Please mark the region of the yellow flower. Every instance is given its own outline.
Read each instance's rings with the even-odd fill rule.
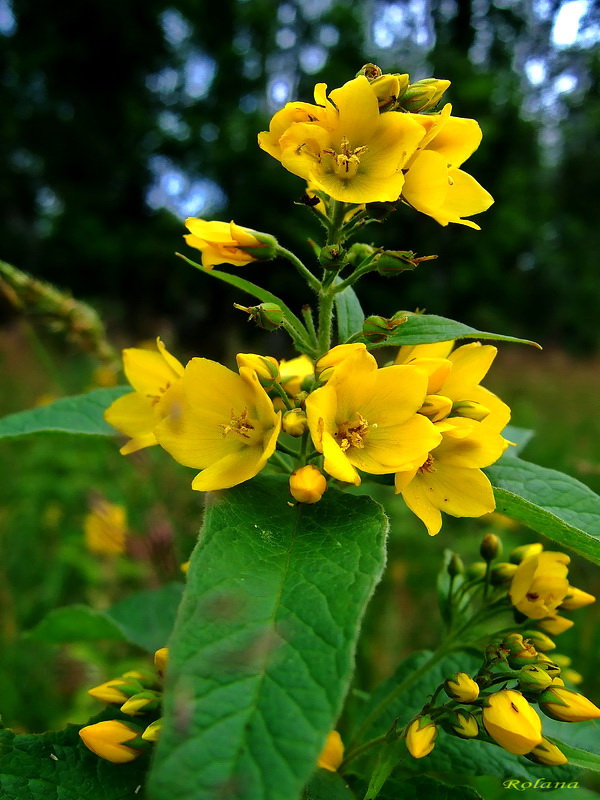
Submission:
[[[140,738],[140,730],[122,722],[114,720],[110,720],[83,727],[79,732],[80,736],[87,748],[103,759],[119,764],[128,763],[138,758],[143,753],[142,749],[136,749],[127,744]]]
[[[451,107],[448,103],[438,114],[408,114],[411,118],[424,128],[426,134],[419,145],[418,150],[408,164],[402,195],[403,199],[417,210],[432,217],[443,226],[454,222],[479,230],[479,226],[473,222],[462,218],[486,211],[494,201],[490,194],[473,178],[458,167],[478,148],[482,136],[480,128],[476,120],[451,117]]]
[[[568,555],[558,552],[544,551],[536,555],[530,556],[520,563],[512,580],[509,594],[512,604],[527,617],[540,620],[553,614],[558,607],[563,601],[569,588],[567,577],[570,560]]]
[[[472,703],[479,697],[479,686],[467,673],[461,672],[455,674],[453,678],[450,678],[445,681],[445,690],[449,697],[461,703]]]
[[[568,586],[567,593],[560,605],[560,609],[569,610],[575,610],[589,604],[595,602],[596,598],[592,595],[582,590],[572,586]]]
[[[539,696],[538,701],[540,708],[545,714],[553,719],[566,722],[577,722],[600,718],[600,709],[586,697],[574,691],[561,686],[553,686],[547,689]]]
[[[456,517],[477,517],[494,510],[495,500],[491,483],[481,469],[495,462],[508,445],[500,434],[488,428],[482,423],[456,418],[447,429],[443,429],[444,423],[437,423],[442,431],[442,443],[432,450],[421,463],[395,474],[395,492],[401,493],[406,504],[426,525],[429,535],[436,535],[442,527],[442,511]]]
[[[409,752],[414,758],[421,758],[430,754],[434,748],[438,732],[437,727],[431,718],[426,715],[422,715],[411,722],[406,731],[406,745]]]
[[[181,402],[171,410],[170,415],[156,428],[156,439],[181,464],[203,470],[192,482],[192,488],[201,491],[211,491],[232,487],[253,477],[261,471],[274,451],[281,426],[281,414],[274,411],[272,403],[260,383],[255,371],[247,367],[241,367],[239,375],[216,362],[201,358],[193,358],[185,369]]]
[[[173,404],[179,403],[181,394],[181,378],[185,369],[181,363],[167,351],[159,337],[157,343],[158,352],[137,348],[131,348],[123,350],[123,360],[125,375],[135,391],[118,398],[104,413],[105,420],[120,432],[131,438],[119,451],[124,455],[158,443],[154,434],[155,427],[169,412]]]
[[[92,697],[104,703],[115,703],[122,704],[132,695],[143,690],[143,686],[136,680],[131,678],[122,677],[111,680],[92,688],[88,690],[88,694]]]
[[[422,404],[427,382],[427,373],[415,367],[395,366],[378,369],[376,360],[365,350],[358,350],[339,364],[326,385],[311,393],[305,401],[310,432],[316,449],[324,455],[324,469],[336,479],[360,485],[357,469],[374,474],[391,473],[424,461],[429,450],[437,445],[441,437],[429,420],[416,413]]]
[[[280,383],[286,391],[289,396],[293,397],[301,391],[302,384],[305,378],[313,377],[314,371],[314,364],[305,354],[290,360],[281,360],[279,365],[280,371]]]
[[[117,555],[125,551],[125,538],[127,531],[126,511],[123,506],[111,503],[100,497],[91,501],[91,512],[84,518],[84,526],[86,545],[90,552],[102,555]]]
[[[425,134],[425,129],[408,114],[394,113],[380,114],[377,98],[366,77],[360,76],[333,90],[327,98],[325,83],[315,86],[315,106],[290,104],[272,121],[270,131],[259,135],[259,145],[282,163],[287,170],[310,182],[318,190],[323,191],[336,200],[357,204],[381,201],[393,202],[398,199],[404,184],[403,168]],[[300,106],[299,117],[306,115],[306,121],[290,121]]]
[[[493,694],[487,699],[488,705],[483,708],[482,717],[484,726],[489,735],[502,747],[509,752],[516,755],[524,755],[542,742],[541,721],[537,713],[520,692],[512,690],[502,690]]]
[[[344,750],[344,746],[338,731],[334,730],[328,734],[326,742],[317,760],[317,767],[333,772],[337,771],[343,760]]]
[[[220,221],[207,221],[195,218],[189,218],[184,222],[190,233],[184,236],[188,245],[202,252],[202,266],[209,271],[215,266],[224,263],[241,266],[256,260],[268,260],[274,257],[277,244],[275,238],[268,234],[259,232],[237,225],[232,221],[228,223]]]
[[[542,742],[526,755],[528,759],[537,763],[549,766],[558,766],[566,763],[569,761],[559,748],[543,736]]]
[[[351,343],[338,345],[332,348],[315,363],[315,372],[321,381],[325,381],[329,379],[333,373],[334,368],[355,352],[366,350],[366,345],[362,343]]]
[[[313,504],[319,501],[327,489],[326,479],[318,468],[312,465],[307,465],[296,470],[291,474],[289,483],[290,491],[295,500],[302,503]]]

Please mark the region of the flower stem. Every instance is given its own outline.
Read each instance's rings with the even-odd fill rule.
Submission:
[[[372,262],[376,253],[366,259],[343,281],[335,286],[335,293],[339,293],[356,282],[363,275],[373,270]]]
[[[327,241],[327,245],[331,245],[338,244],[343,237],[342,234],[343,222],[346,211],[346,203],[338,200],[334,200],[332,206],[332,210],[330,222],[329,233]]]
[[[387,733],[368,741],[358,746],[349,752],[342,762],[338,770],[342,772],[349,762],[361,755],[368,750],[380,744],[383,744],[386,740],[388,735]]]
[[[314,345],[317,345],[317,337],[312,310],[309,305],[304,305],[301,310],[302,315],[305,322],[305,325],[309,334],[311,341]]]
[[[331,290],[327,292],[321,292],[319,300],[319,326],[317,350],[317,356],[318,358],[325,354],[330,348],[331,344],[331,333],[333,312],[333,308],[335,293]]]
[[[276,249],[276,253],[290,261],[312,289],[316,292],[318,292],[321,285],[317,277],[310,272],[310,271],[296,255],[282,246],[278,245]]]

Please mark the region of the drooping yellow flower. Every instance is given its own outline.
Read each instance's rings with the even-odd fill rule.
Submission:
[[[189,218],[184,222],[190,233],[184,236],[188,245],[202,252],[202,265],[205,269],[210,270],[217,265],[225,263],[237,266],[242,266],[256,260],[267,260],[274,257],[277,242],[273,236],[240,226],[232,221],[228,223],[220,221],[208,221],[196,218]]]
[[[429,451],[439,443],[441,436],[430,421],[416,413],[422,404],[427,384],[427,375],[422,369],[406,366],[392,366],[379,369],[375,360],[366,350],[358,350],[339,364],[326,385],[311,393],[305,401],[310,432],[316,449],[324,454],[324,469],[336,479],[360,485],[360,478],[357,469],[373,474],[387,474],[423,462]]]
[[[583,695],[562,686],[550,686],[538,698],[539,706],[546,715],[554,719],[566,722],[575,722],[591,720],[600,718],[600,708]]]
[[[141,731],[137,728],[116,720],[109,720],[100,722],[90,726],[84,727],[78,732],[86,747],[100,757],[113,763],[121,764],[130,762],[142,755],[143,750],[134,748],[127,745],[135,740],[139,740]]]
[[[377,98],[366,77],[359,76],[327,95],[325,83],[315,86],[315,105],[291,103],[272,120],[270,131],[259,134],[259,145],[271,155],[279,160],[286,169],[310,182],[317,189],[323,191],[336,200],[357,204],[381,201],[393,202],[398,199],[404,184],[403,168],[425,134],[425,129],[408,114],[392,113],[380,114]],[[290,121],[297,114],[302,121]]]
[[[86,546],[90,552],[101,555],[117,555],[123,553],[125,549],[125,539],[127,531],[127,516],[125,508],[120,505],[111,503],[102,497],[92,499],[91,510],[84,518],[84,527]]]
[[[426,756],[431,753],[434,748],[438,730],[434,721],[428,715],[422,715],[411,722],[406,731],[406,745],[409,752],[414,758],[421,758]]]
[[[442,527],[442,511],[456,517],[478,517],[495,509],[495,501],[491,483],[481,469],[495,462],[506,448],[507,443],[500,434],[479,422],[457,418],[450,423],[438,423],[442,433],[442,443],[432,450],[420,464],[395,473],[395,492],[401,493],[406,504],[426,525],[429,535],[436,535]]]
[[[131,438],[119,451],[124,455],[129,454],[146,447],[157,444],[154,431],[159,422],[169,413],[173,404],[179,404],[181,395],[181,380],[184,370],[183,365],[167,351],[159,337],[157,343],[158,352],[137,348],[128,348],[123,351],[123,360],[125,375],[135,391],[118,398],[104,413],[105,420],[120,432]]]
[[[520,692],[512,690],[502,690],[491,695],[487,700],[488,705],[483,708],[482,717],[483,725],[490,736],[502,747],[509,752],[516,755],[524,755],[540,744],[542,740],[542,727],[540,718],[534,709],[527,701]]]
[[[417,152],[408,163],[402,195],[403,199],[417,210],[432,217],[443,226],[454,222],[479,230],[479,226],[470,220],[463,218],[486,211],[494,201],[491,195],[471,176],[458,168],[478,147],[482,137],[480,128],[476,120],[451,117],[451,107],[448,103],[438,114],[410,114],[411,118],[423,127],[426,133],[419,145]]]
[[[527,558],[519,564],[511,583],[509,594],[512,603],[517,609],[530,618],[540,620],[546,617],[552,616],[567,594],[569,587],[567,576],[570,559],[568,555],[558,552],[545,551]]]
[[[156,439],[175,459],[185,465],[203,470],[192,482],[192,488],[201,491],[211,491],[232,487],[253,477],[261,471],[274,451],[281,426],[281,414],[274,411],[273,405],[260,383],[255,371],[247,367],[241,367],[238,375],[217,362],[201,358],[194,358],[187,365],[183,378],[183,390],[180,403],[172,408],[170,413],[156,429]]]
[[[326,742],[321,752],[317,761],[317,767],[333,772],[337,771],[343,760],[344,750],[344,746],[338,731],[334,730],[329,732]]]

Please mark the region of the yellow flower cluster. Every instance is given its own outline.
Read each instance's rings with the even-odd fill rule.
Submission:
[[[117,429],[133,438],[120,450],[125,454],[157,442],[183,465],[201,470],[191,485],[195,490],[210,491],[232,487],[259,474],[275,451],[281,432],[293,437],[310,436],[323,471],[339,481],[360,485],[362,474],[395,475],[396,490],[433,535],[441,529],[441,511],[457,516],[478,516],[495,509],[492,487],[481,469],[497,460],[508,444],[500,433],[509,419],[509,407],[479,384],[496,355],[496,347],[474,343],[452,350],[453,342],[402,348],[394,365],[380,368],[363,343],[336,346],[314,364],[305,356],[286,362],[253,354],[237,354],[238,373],[205,358],[192,358],[185,368],[158,342],[158,353],[135,349],[124,350],[126,373],[135,391],[116,400],[105,415]],[[317,503],[326,489],[326,480],[315,464],[303,464],[291,474],[291,495],[300,502]]]
[[[450,83],[446,81],[423,81],[408,88],[408,76],[380,75],[374,79],[363,74],[328,93],[326,84],[317,84],[314,91],[315,103],[291,102],[273,116],[268,130],[259,134],[259,145],[289,171],[307,181],[313,191],[321,191],[335,200],[353,204],[403,201],[445,226],[452,222],[479,229],[478,225],[464,218],[485,211],[493,202],[491,195],[459,167],[477,148],[481,140],[481,129],[475,120],[453,117],[448,103],[438,113],[431,110]],[[408,89],[415,94],[404,107],[396,107],[397,94]]]

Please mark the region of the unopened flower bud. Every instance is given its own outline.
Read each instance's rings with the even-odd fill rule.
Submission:
[[[499,586],[512,580],[512,578],[517,568],[517,565],[506,562],[500,562],[492,567],[491,572],[491,583],[495,586]]]
[[[255,321],[258,327],[268,331],[276,330],[282,326],[284,317],[282,309],[277,304],[266,302],[253,307],[245,307],[234,303],[234,307],[249,314],[249,319]]]
[[[162,693],[147,689],[130,697],[121,705],[120,709],[123,713],[134,716],[152,711],[159,707],[162,699]]]
[[[556,645],[552,639],[551,639],[541,631],[524,631],[522,635],[524,639],[529,639],[538,652],[543,653],[556,649]],[[557,658],[553,655],[553,659]]]
[[[483,562],[473,562],[467,566],[466,571],[466,577],[470,580],[478,579],[483,578],[486,572],[486,564]]]
[[[368,63],[363,65],[360,70],[356,73],[355,77],[365,76],[370,83],[382,76],[382,71],[380,67],[372,63]]]
[[[464,573],[465,568],[461,558],[457,553],[452,553],[448,563],[447,570],[448,574],[452,577],[455,577],[460,574]]]
[[[556,636],[572,627],[574,622],[557,614],[550,617],[545,617],[536,621],[536,624],[545,632],[552,636]]]
[[[461,703],[472,703],[478,698],[480,689],[479,686],[467,673],[461,672],[455,674],[452,678],[447,679],[444,684],[444,690],[449,697]]]
[[[529,752],[542,741],[541,728],[541,721],[535,710],[527,701],[520,692],[512,690],[502,690],[489,696],[486,701],[487,705],[483,707],[482,718],[483,724],[488,734],[502,747],[509,752],[516,755],[522,755]]]
[[[548,657],[543,654],[540,656],[538,656],[538,661],[537,666],[548,674],[551,680],[561,675],[561,668],[555,663],[548,659]]]
[[[149,724],[140,737],[145,741],[150,742],[154,742],[158,741],[162,727],[164,719],[160,718]]]
[[[574,610],[595,602],[596,598],[592,595],[580,589],[569,585],[567,592],[559,607],[560,609],[569,610]]]
[[[553,652],[551,660],[550,657],[548,660],[553,662],[562,669],[570,667],[572,663],[572,659],[568,656],[564,654],[554,653]]]
[[[154,655],[154,663],[157,670],[161,676],[164,676],[167,667],[169,651],[167,646],[156,651]]]
[[[384,74],[371,81],[371,87],[377,96],[380,112],[391,111],[397,106],[398,99],[404,94],[409,84],[409,74]]]
[[[364,320],[362,332],[364,337],[373,342],[377,342],[382,341],[386,338],[400,325],[404,323],[406,319],[395,320],[386,318],[378,315],[371,315]]]
[[[532,664],[523,667],[519,670],[518,679],[519,690],[533,692],[541,691],[549,686],[552,681],[551,675],[539,665]]]
[[[509,561],[516,564],[519,564],[526,559],[534,555],[539,555],[543,550],[543,545],[540,543],[529,544],[520,546],[512,550],[509,556]]]
[[[317,767],[333,772],[336,772],[343,760],[344,750],[344,746],[338,731],[334,730],[329,732],[326,742],[317,760]]]
[[[429,394],[425,398],[423,404],[419,410],[419,413],[427,417],[433,423],[443,420],[448,416],[452,409],[452,401],[443,395]]]
[[[380,253],[376,258],[374,262],[378,273],[382,275],[390,275],[409,270],[414,270],[421,262],[436,259],[437,255],[417,257],[413,251],[389,251],[387,250]]]
[[[338,244],[333,245],[328,245],[322,248],[319,255],[319,262],[323,268],[338,271],[348,264],[345,248]]]
[[[279,363],[275,358],[268,356],[264,356],[253,354],[240,353],[236,355],[236,360],[239,368],[244,366],[254,370],[262,386],[268,387],[278,380],[279,376]]]
[[[452,712],[448,719],[450,726],[457,734],[460,738],[474,738],[478,736],[479,732],[479,728],[477,720],[473,715],[465,711],[459,710]]]
[[[119,677],[129,680],[133,679],[141,684],[145,688],[151,688],[156,682],[156,674],[150,670],[140,670],[136,669],[125,672]]]
[[[568,759],[557,746],[544,737],[541,743],[528,753],[525,757],[535,763],[550,766],[559,766],[567,763]]]
[[[452,411],[453,415],[477,421],[483,421],[490,415],[490,409],[483,405],[474,401],[458,401],[453,404]]]
[[[421,758],[427,756],[434,748],[438,731],[435,723],[428,715],[422,715],[411,722],[406,731],[406,745],[409,752],[414,758]]]
[[[529,642],[524,641],[523,636],[517,633],[506,635],[502,643],[502,647],[508,652],[507,660],[512,669],[516,669],[529,664],[534,664],[538,662],[538,654],[534,646]]]
[[[289,485],[292,496],[299,502],[309,504],[318,503],[327,489],[327,483],[325,477],[318,468],[312,465],[308,465],[295,470],[290,476]]]
[[[586,697],[572,690],[560,686],[552,685],[539,696],[538,701],[541,710],[548,716],[559,721],[570,722],[577,722],[600,718],[600,709]]]
[[[120,705],[124,702],[131,696],[143,690],[142,684],[134,678],[128,678],[120,677],[104,683],[88,690],[88,694],[99,701],[106,703],[116,703]]]
[[[572,684],[577,685],[583,682],[583,676],[578,672],[570,668],[565,669],[561,670],[561,674],[563,678],[567,681]]]
[[[480,547],[480,552],[481,556],[485,561],[489,562],[500,556],[502,552],[502,546],[499,537],[493,533],[488,533],[483,538]]]
[[[400,104],[403,109],[409,112],[414,113],[422,112],[433,108],[438,104],[442,96],[450,85],[450,81],[431,78],[421,80],[409,85],[401,100]]]
[[[141,728],[115,720],[108,720],[81,728],[79,734],[86,747],[100,757],[111,762],[120,764],[130,762],[136,759],[142,754],[145,744],[141,739]]]
[[[354,267],[356,267],[376,252],[376,248],[370,245],[363,243],[353,243],[347,251],[347,261]]]
[[[299,437],[303,435],[307,429],[307,417],[305,412],[299,408],[295,408],[284,413],[282,420],[282,428],[285,433],[294,437]]]

